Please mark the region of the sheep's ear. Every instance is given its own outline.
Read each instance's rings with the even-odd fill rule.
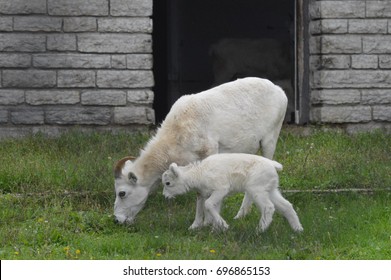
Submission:
[[[180,172],[178,167],[176,163],[172,163],[169,168],[170,172],[171,171],[175,177],[178,177]]]
[[[129,156],[129,157],[122,158],[122,159],[118,161],[114,167],[114,175],[116,179],[120,178],[122,174],[122,169],[126,166],[133,163],[131,162],[136,158],[134,157]]]
[[[137,176],[132,172],[129,172],[128,174],[128,178],[131,183],[136,184],[138,179],[137,180]]]

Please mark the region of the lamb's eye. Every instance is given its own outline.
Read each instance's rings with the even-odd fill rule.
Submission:
[[[120,198],[123,198],[126,194],[126,192],[124,191],[120,191],[118,194]]]
[[[166,186],[170,186],[170,182],[166,182],[165,184]]]

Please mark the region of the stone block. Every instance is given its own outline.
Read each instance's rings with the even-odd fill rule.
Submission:
[[[362,103],[365,104],[391,104],[391,89],[366,89],[362,90]]]
[[[76,35],[72,34],[51,34],[47,36],[47,48],[48,50],[57,51],[75,51],[77,48],[76,39]]]
[[[151,35],[143,34],[78,34],[78,48],[80,52],[107,53],[152,53],[152,40]]]
[[[361,36],[351,35],[326,35],[322,36],[321,43],[321,52],[325,54],[334,53],[341,53],[345,54],[362,53],[362,45]]]
[[[320,18],[333,18],[335,19],[340,18],[344,19],[351,18],[364,18],[365,14],[366,2],[364,1],[344,1],[319,1],[319,5],[318,12]]]
[[[40,68],[110,68],[111,66],[110,55],[81,54],[67,53],[69,54],[50,53],[45,54],[41,54],[33,55],[33,66]]]
[[[153,103],[154,95],[153,91],[149,90],[129,90],[127,94],[127,98],[128,102],[136,104],[151,104]]]
[[[83,105],[99,105],[118,106],[122,106],[126,105],[127,102],[126,97],[126,91],[106,90],[95,90],[91,91],[87,91],[82,93],[81,97],[81,101]]]
[[[14,124],[24,124],[28,125],[37,124],[44,124],[44,111],[41,109],[37,109],[27,108],[19,109],[20,108],[11,110],[11,122]]]
[[[314,104],[327,104],[331,105],[348,104],[356,104],[360,103],[361,99],[361,94],[359,90],[343,89],[332,89],[328,90],[315,90],[311,92],[311,103]]]
[[[68,18],[64,18],[64,27],[63,27],[65,32],[87,32],[96,31],[97,29],[97,19],[93,17],[72,17]]]
[[[48,11],[49,15],[72,16],[103,16],[108,15],[109,11],[109,0],[82,0],[84,1],[76,0],[48,0]]]
[[[349,123],[368,122],[372,120],[371,106],[364,106],[358,105],[356,106],[330,106],[316,107],[311,109],[311,121],[315,122],[328,123]]]
[[[390,18],[391,16],[391,2],[388,0],[384,1],[366,1],[366,9],[367,17],[374,18]]]
[[[380,35],[376,36],[363,36],[363,51],[364,53],[373,54],[382,54],[391,53],[391,35]]]
[[[321,8],[320,1],[309,1],[309,7],[308,11],[309,13],[309,17],[313,20],[322,18],[321,17]]]
[[[114,123],[123,125],[136,124],[153,124],[155,120],[154,112],[153,109],[144,107],[118,107],[114,109]]]
[[[67,104],[76,104],[80,102],[80,95],[78,91],[72,90],[49,90],[51,91],[45,90],[27,90],[26,93],[26,103],[32,105],[44,105]]]
[[[309,48],[310,54],[321,54],[321,36],[311,36],[309,40]]]
[[[322,70],[316,71],[313,75],[313,86],[317,88],[386,88],[390,87],[391,75],[391,71],[383,70],[385,71],[379,70]]]
[[[321,20],[315,21],[310,22],[310,33],[313,34],[336,34],[347,33],[348,29],[348,20],[344,19],[325,19]]]
[[[310,57],[311,70],[312,69],[347,69],[351,67],[351,59],[349,55],[330,55],[314,56],[314,55]]]
[[[56,71],[38,70],[3,70],[3,86],[11,88],[48,88],[56,86]]]
[[[152,14],[152,9],[153,1],[151,0],[111,0],[110,5],[110,14],[113,16],[151,16]]]
[[[63,88],[78,88],[95,87],[95,71],[87,70],[62,70],[58,71],[58,87]]]
[[[1,34],[0,39],[0,52],[42,52],[46,51],[46,36],[38,34],[23,34],[17,33],[13,34],[7,33],[5,34]]]
[[[18,138],[25,137],[31,135],[31,127],[22,126],[16,127],[10,127],[4,126],[6,127],[1,127],[0,132],[0,139]]]
[[[4,124],[8,123],[8,111],[6,110],[0,109],[0,124]]]
[[[143,69],[147,70],[152,69],[153,65],[153,58],[152,54],[131,54],[126,56],[127,66],[128,69]]]
[[[379,55],[379,66],[380,68],[389,69],[391,68],[391,55]]]
[[[14,17],[14,30],[16,31],[47,32],[57,32],[61,31],[62,25],[62,20],[61,18],[49,17],[39,16],[36,16],[32,17]]]
[[[353,135],[358,133],[369,132],[381,131],[387,134],[391,134],[391,127],[390,123],[374,122],[371,122],[367,123],[363,123],[347,124],[345,127],[347,133],[349,134],[353,134]]]
[[[13,29],[13,18],[11,17],[1,17],[0,20],[0,31],[12,31]]]
[[[113,32],[136,33],[152,33],[152,21],[150,18],[137,17],[133,18],[104,18],[98,19],[98,27],[99,25],[98,32]]]
[[[126,69],[126,63],[127,65],[126,59],[126,55],[112,55],[111,58],[111,67],[114,69]]]
[[[387,32],[387,20],[381,19],[383,20],[371,19],[350,19],[349,22],[349,33],[359,33],[359,34],[363,33],[386,34]]]
[[[386,121],[390,122],[391,120],[391,105],[380,105],[376,106],[373,106],[373,119],[377,121]]]
[[[4,53],[0,53],[0,68],[27,68],[31,66],[31,55],[29,54],[16,54]]]
[[[97,84],[99,88],[145,88],[152,87],[154,84],[153,75],[152,71],[148,71],[116,70],[98,70],[97,75]]]
[[[25,99],[24,91],[22,90],[4,89],[0,89],[0,105],[17,105],[23,103]]]
[[[29,1],[23,0],[0,0],[1,13],[4,14],[45,14],[46,12],[46,1],[48,0],[27,0]]]
[[[102,107],[81,107],[83,108],[75,107],[56,107],[54,108],[47,108],[45,116],[45,120],[47,124],[70,125],[109,125],[111,118],[111,109]]]
[[[352,55],[352,68],[355,69],[377,69],[378,67],[378,56],[376,55]]]

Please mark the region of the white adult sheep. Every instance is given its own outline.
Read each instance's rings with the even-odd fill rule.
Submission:
[[[172,107],[169,113],[154,137],[150,140],[138,158],[133,161],[128,157],[119,161],[114,169],[116,198],[114,205],[114,213],[116,221],[120,223],[132,223],[138,213],[144,205],[155,183],[160,180],[163,173],[173,162],[183,165],[203,159],[212,154],[234,152],[255,154],[258,150],[260,143],[265,157],[272,159],[287,106],[287,98],[282,89],[266,79],[254,78],[245,78],[230,82],[197,94],[182,96]],[[251,200],[246,194],[238,214],[237,218],[245,215],[251,207]]]
[[[291,204],[279,192],[279,181],[277,170],[282,170],[282,165],[275,161],[259,156],[247,154],[239,154],[218,154],[212,155],[200,162],[192,163],[184,167],[178,167],[176,163],[172,163],[167,171],[163,173],[162,180],[164,187],[163,193],[165,197],[171,198],[194,189],[201,195],[201,199],[197,203],[196,219],[189,229],[195,229],[207,225],[211,223],[214,229],[220,229],[224,230],[228,229],[228,225],[220,215],[220,210],[223,199],[230,193],[237,192],[246,192],[252,198],[262,214],[258,229],[263,232],[267,229],[272,221],[273,214],[276,209],[283,214],[294,231],[302,231],[303,229],[298,217]]]

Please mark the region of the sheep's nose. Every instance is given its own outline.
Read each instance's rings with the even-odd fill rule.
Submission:
[[[123,198],[125,195],[126,194],[125,191],[120,191],[118,194],[120,198]]]
[[[119,224],[120,223],[118,219],[116,218],[115,217],[114,222],[115,224]]]

